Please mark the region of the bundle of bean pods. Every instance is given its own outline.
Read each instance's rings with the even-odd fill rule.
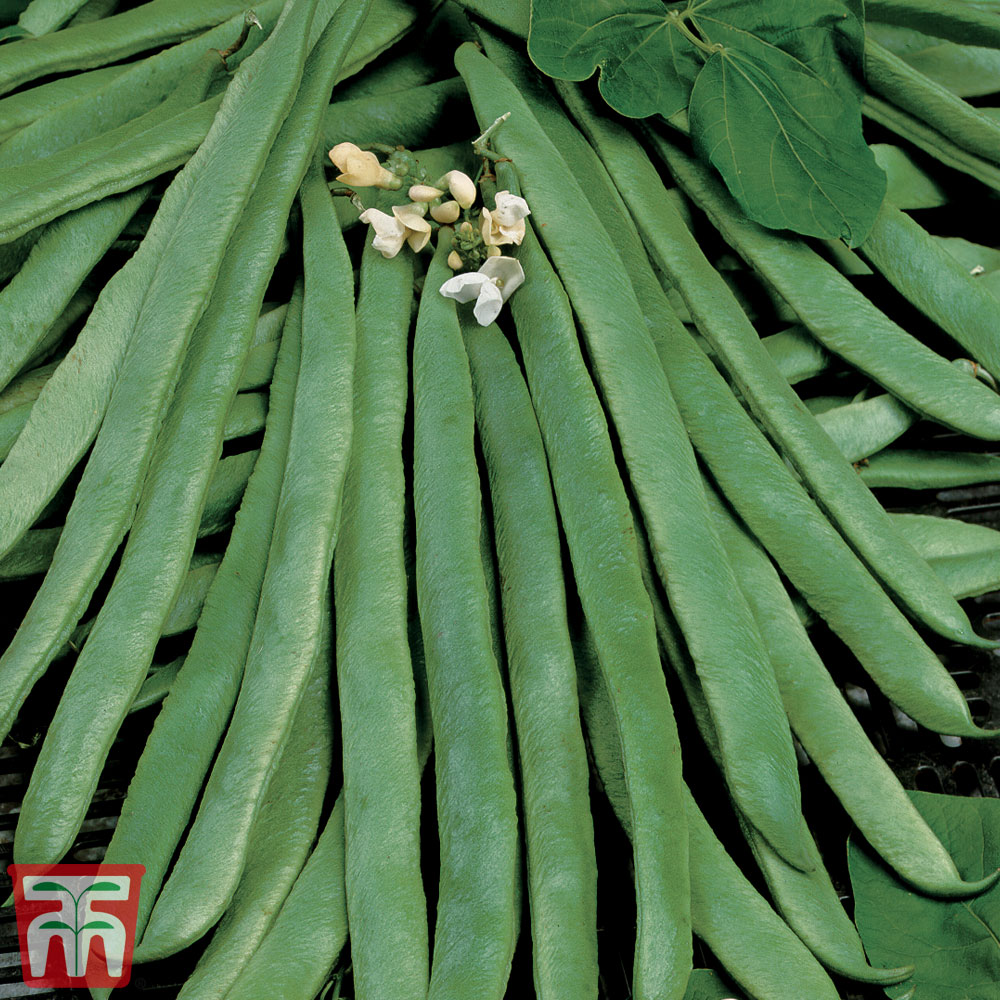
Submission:
[[[939,489],[1000,479],[1000,395],[1000,249],[926,231],[910,213],[967,199],[1000,187],[997,115],[964,99],[1000,91],[1000,28],[960,0],[869,0],[867,113],[889,193],[872,233],[857,250],[756,225],[675,127],[615,116],[590,87],[545,78],[526,57],[527,3],[305,0],[153,0],[136,5],[34,0],[0,51],[0,578],[6,609],[0,668],[0,727],[7,740],[40,745],[17,821],[14,861],[55,864],[71,852],[126,719],[150,720],[105,861],[144,865],[133,960],[188,968],[179,997],[312,999],[328,985],[369,1000],[505,997],[701,998],[692,957],[710,955],[741,995],[759,1000],[835,1000],[858,984],[901,984],[912,969],[872,966],[802,812],[798,756],[811,760],[871,850],[915,892],[938,898],[974,896],[995,882],[959,871],[844,699],[843,664],[820,659],[827,635],[911,723],[958,740],[988,737],[937,653],[947,644],[989,648],[958,601],[1000,587],[1000,534],[980,524],[887,511],[880,489]],[[624,880],[600,921],[621,917],[632,969],[598,946],[598,880]],[[594,831],[600,811],[617,818],[617,837]]]

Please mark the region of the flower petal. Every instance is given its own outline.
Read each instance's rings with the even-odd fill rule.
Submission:
[[[482,285],[473,313],[478,323],[482,326],[487,326],[495,321],[500,312],[505,300],[499,288],[488,280]]]
[[[522,266],[516,258],[499,256],[500,257],[489,257],[476,273],[484,276],[497,286],[502,295],[502,302],[506,301],[510,296],[525,280]]]
[[[526,200],[505,190],[496,192],[494,216],[501,227],[507,227],[514,226],[531,213]]]
[[[443,224],[450,224],[456,222],[461,213],[461,208],[457,202],[453,200],[449,200],[438,205],[431,206],[430,213],[434,220]]]
[[[433,202],[445,192],[437,188],[429,185],[419,184],[413,184],[408,191],[408,197],[415,202]]]
[[[469,302],[479,296],[484,286],[494,287],[489,280],[477,272],[469,272],[457,275],[443,283],[439,290],[442,295],[456,300],[461,303]]]

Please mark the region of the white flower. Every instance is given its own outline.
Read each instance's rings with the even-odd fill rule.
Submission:
[[[390,189],[400,187],[398,178],[380,164],[374,153],[363,150],[351,142],[342,142],[333,147],[328,154],[330,159],[341,172],[336,179],[341,182],[356,187],[375,186]]]
[[[440,288],[440,293],[461,303],[475,299],[474,316],[480,325],[487,326],[496,319],[503,305],[511,295],[524,281],[523,269],[516,259],[508,257],[490,257],[477,271],[457,275],[447,280]]]
[[[475,182],[464,172],[457,170],[452,170],[444,174],[437,184],[446,185],[455,201],[463,208],[470,208],[476,199],[477,191]]]
[[[389,215],[376,209],[369,209],[361,214],[360,221],[373,225],[376,235],[371,245],[387,258],[393,258],[399,251],[404,243],[408,243],[415,252],[419,252],[427,243],[430,238],[431,230],[430,224],[416,211],[410,206],[392,206],[393,215]]]
[[[520,245],[526,232],[525,217],[531,213],[525,200],[505,190],[496,192],[495,209],[491,212],[484,207],[482,211],[481,226],[482,237],[487,246],[494,246],[512,243]]]

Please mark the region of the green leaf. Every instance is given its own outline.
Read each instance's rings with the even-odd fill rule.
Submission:
[[[995,1000],[1000,979],[1000,885],[972,899],[940,900],[922,896],[896,878],[853,836],[849,848],[849,866],[855,901],[855,919],[868,955],[875,965],[915,965],[914,977],[905,984],[885,991],[895,1000],[902,1000],[910,991],[921,1000]],[[971,880],[981,879],[1000,867],[1000,800],[958,797],[910,791],[914,804],[951,854],[964,878]]]
[[[81,930],[90,929],[113,929],[114,925],[109,922],[101,920],[96,920],[94,921],[90,921],[84,924]]]
[[[535,65],[545,74],[560,79],[578,81],[586,79],[600,68],[599,91],[612,108],[630,117],[646,117],[656,113],[669,117],[687,106],[690,89],[703,61],[694,45],[674,27],[675,14],[687,4],[666,5],[658,0],[532,0],[528,53]]]
[[[739,993],[725,980],[714,971],[706,969],[694,969],[691,974],[685,995],[684,1000],[742,1000],[743,995]]]
[[[852,247],[864,241],[874,223],[885,191],[886,179],[861,135],[858,100],[815,73],[806,62],[755,36],[713,24],[712,32],[722,47],[712,55],[694,84],[689,109],[692,137],[697,153],[715,166],[748,216],[765,226],[825,238],[841,237]],[[813,60],[828,59],[829,30],[820,27],[794,32],[798,48],[812,53]]]
[[[67,923],[57,920],[49,920],[40,925],[42,929],[62,929],[73,930]]]
[[[629,118],[659,114],[678,123],[686,111],[696,151],[715,165],[745,212],[761,225],[826,238],[845,238],[852,247],[863,241],[873,224],[885,190],[885,179],[862,137],[859,85],[852,70],[860,65],[864,46],[863,5],[857,0],[813,0],[793,5],[781,0],[693,0],[670,4],[655,0],[533,0],[528,52],[538,68],[552,77],[580,81],[600,70],[599,91],[610,106]]]
[[[57,882],[50,881],[46,882],[34,883],[33,889],[39,891],[60,891],[69,893],[72,895],[71,890]]]

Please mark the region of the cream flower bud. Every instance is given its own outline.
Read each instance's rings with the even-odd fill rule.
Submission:
[[[375,186],[385,188],[395,188],[399,186],[398,178],[380,164],[374,153],[362,150],[351,142],[342,142],[333,147],[328,154],[332,162],[341,172],[336,179],[341,182],[356,187]]]
[[[409,187],[408,196],[413,202],[431,202],[442,196],[444,192],[438,188],[428,185],[420,184],[416,184]]]
[[[487,257],[497,257],[502,255],[502,252],[499,247],[494,245],[487,246]]]
[[[465,265],[461,257],[457,251],[451,251],[447,258],[447,265],[453,270],[459,270]]]
[[[470,208],[475,201],[477,196],[477,188],[475,182],[464,172],[457,170],[450,170],[441,179],[441,183],[446,183],[453,198],[463,208]]]
[[[459,233],[464,236],[470,236],[474,233],[474,229],[471,223],[465,220],[459,228]]]
[[[450,224],[455,222],[459,217],[461,212],[461,208],[455,200],[450,200],[437,205],[433,205],[430,209],[430,213],[433,218],[440,223],[445,224]]]

